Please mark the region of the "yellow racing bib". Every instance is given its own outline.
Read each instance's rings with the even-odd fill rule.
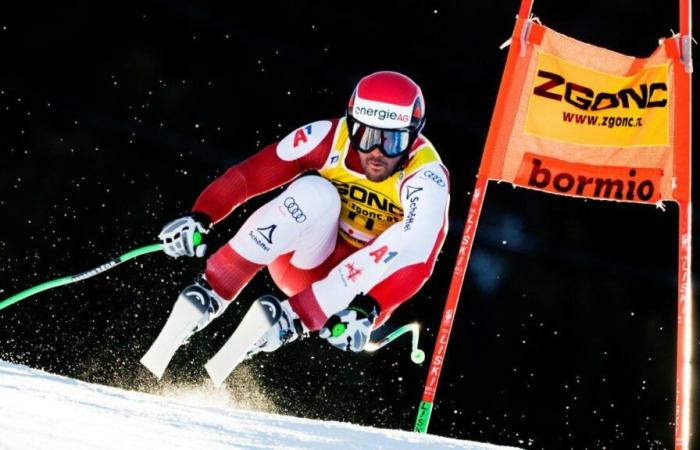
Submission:
[[[362,174],[349,169],[346,164],[346,158],[350,147],[346,122],[341,119],[336,130],[331,152],[325,165],[320,169],[319,173],[334,184],[341,198],[341,211],[339,221],[340,235],[355,247],[362,247],[379,235],[396,222],[403,220],[404,214],[400,198],[400,190],[403,180],[409,177],[427,163],[441,160],[430,142],[423,138],[421,145],[410,151],[408,161],[391,176],[380,182],[374,182],[368,179]]]

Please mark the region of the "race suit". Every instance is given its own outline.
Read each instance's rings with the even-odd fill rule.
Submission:
[[[253,213],[230,241],[208,258],[205,276],[213,289],[225,299],[232,300],[262,267],[267,266],[273,280],[289,299],[290,304],[309,331],[319,330],[331,315],[346,308],[357,295],[365,294],[375,299],[380,308],[377,326],[385,321],[397,306],[415,294],[430,276],[447,231],[447,213],[449,201],[449,175],[432,144],[420,134],[403,161],[392,175],[380,182],[369,181],[364,175],[357,151],[351,147],[345,118],[314,122],[297,129],[277,143],[269,145],[251,157],[232,167],[208,186],[197,199],[191,211],[206,214],[215,225],[248,199],[293,181],[283,192]]]

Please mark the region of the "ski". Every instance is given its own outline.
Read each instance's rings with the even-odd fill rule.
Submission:
[[[206,299],[207,293],[195,285],[188,288],[179,296],[166,323],[150,348],[140,361],[143,365],[160,380],[167,366],[179,347],[183,345],[196,329],[199,322],[206,310]]]
[[[215,386],[221,386],[230,373],[250,354],[255,343],[274,325],[280,320],[282,310],[279,302],[274,296],[266,295],[256,300],[252,305],[232,335],[217,353],[206,363],[205,368]]]

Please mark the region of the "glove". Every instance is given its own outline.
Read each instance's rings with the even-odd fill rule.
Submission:
[[[175,220],[165,225],[158,236],[163,246],[163,251],[168,255],[176,258],[182,256],[199,257],[203,257],[206,252],[207,245],[202,244],[202,235],[208,233],[210,221],[206,215],[199,213],[193,213]]]
[[[379,311],[378,303],[371,296],[360,294],[351,302],[347,309],[341,311],[331,316],[319,331],[319,337],[327,340],[331,345],[342,350],[347,351],[359,352],[363,350],[368,342],[375,321]]]

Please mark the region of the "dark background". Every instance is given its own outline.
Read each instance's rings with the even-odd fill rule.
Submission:
[[[84,271],[131,249],[152,243],[163,224],[187,211],[205,185],[228,167],[299,126],[317,119],[340,116],[357,79],[370,72],[389,69],[405,72],[423,86],[428,116],[425,133],[437,147],[452,175],[451,229],[433,276],[420,293],[393,316],[396,324],[417,320],[423,327],[421,339],[429,361],[506,54],[497,47],[509,37],[519,4],[515,0],[418,2],[202,2],[200,1],[2,3],[0,20],[0,299],[50,279]],[[532,448],[672,448],[674,440],[677,208],[617,204],[546,195],[491,182],[442,375],[429,432],[441,435]],[[227,339],[250,302],[263,293],[278,293],[266,273],[257,276],[227,313],[177,354],[160,385],[137,363],[162,326],[178,293],[203,267],[203,260],[176,260],[154,253],[90,280],[46,292],[0,311],[0,358],[80,379],[156,393],[167,386],[205,385],[203,365]],[[230,379],[227,394],[243,404],[257,395],[259,407],[279,413],[411,430],[429,364],[412,365],[408,338],[372,355],[343,354],[313,337],[248,362]],[[532,10],[546,25],[578,39],[636,56],[647,56],[678,24],[676,2],[607,0],[560,2],[541,0]],[[260,197],[238,210],[210,235],[209,244],[216,249],[230,237],[250,211],[270,197]]]

